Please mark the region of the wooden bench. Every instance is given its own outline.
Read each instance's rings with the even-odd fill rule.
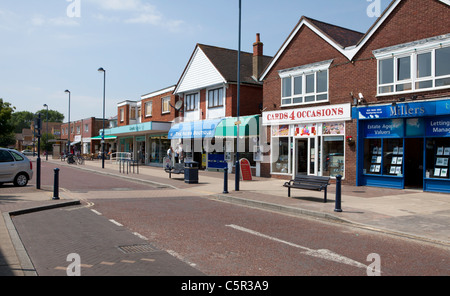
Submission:
[[[311,176],[305,175],[296,175],[295,179],[288,181],[290,182],[286,182],[283,186],[288,188],[288,197],[290,197],[291,188],[299,189],[314,190],[320,191],[324,190],[324,203],[328,202],[327,201],[327,186],[329,185],[330,177]]]
[[[168,174],[169,172],[169,178],[171,178],[171,174],[184,174],[184,163],[176,163],[173,167],[167,168],[166,166],[165,170]]]

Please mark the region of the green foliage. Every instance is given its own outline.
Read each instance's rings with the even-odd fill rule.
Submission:
[[[11,123],[10,120],[15,108],[16,107],[12,107],[10,103],[6,102],[5,103],[1,97],[0,100],[0,146],[4,146],[3,147],[14,144],[15,140],[14,133],[14,127]]]

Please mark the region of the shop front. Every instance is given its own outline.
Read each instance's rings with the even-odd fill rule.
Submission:
[[[385,105],[365,107],[354,107],[352,116],[357,119],[358,131],[357,156],[357,186],[371,186],[403,189],[407,188],[417,188],[425,191],[450,192],[449,164],[450,152],[450,99],[443,100],[397,103]]]
[[[117,153],[125,153],[133,158],[143,164],[157,166],[162,166],[165,154],[170,146],[170,140],[167,139],[171,123],[169,122],[147,122],[143,123],[117,127],[109,129],[105,131],[105,139],[107,136],[117,138]]]
[[[285,175],[291,177],[298,175],[308,175],[336,177],[338,175],[342,175],[345,179],[345,131],[346,121],[351,120],[351,108],[350,104],[342,104],[338,105],[330,105],[297,109],[264,112],[262,116],[263,122],[263,126],[267,126],[270,130],[271,139],[270,142],[270,171],[271,175]]]
[[[198,121],[192,121],[174,124],[169,132],[169,139],[172,140],[172,147],[178,147],[181,143],[182,145],[186,160],[193,160],[199,163],[200,168],[211,170],[222,170],[228,166],[230,174],[235,163],[235,154],[239,150],[239,159],[245,158],[248,159],[255,175],[259,175],[259,169],[260,161],[255,156],[255,152],[258,148],[259,128],[259,115],[245,116],[239,118],[239,134],[237,125],[238,119],[235,117],[231,117]],[[237,136],[240,139],[238,148]]]

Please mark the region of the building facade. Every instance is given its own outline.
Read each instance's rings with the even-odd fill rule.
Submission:
[[[257,143],[251,139],[257,139],[259,135],[259,117],[262,107],[262,84],[258,80],[262,71],[268,64],[272,57],[263,56],[263,45],[257,33],[257,39],[253,46],[253,53],[241,52],[241,73],[239,107],[239,133],[237,128],[238,100],[238,72],[237,67],[238,51],[201,44],[197,44],[193,53],[176,87],[174,93],[182,100],[181,120],[173,125],[169,133],[169,138],[172,142],[173,148],[182,145],[187,159],[198,162],[201,168],[212,169],[221,169],[228,167],[232,171],[235,160],[235,152],[240,150],[240,158],[248,158],[255,172],[259,170],[259,164],[254,156],[253,146]],[[237,146],[238,133],[240,139],[239,150]]]
[[[70,151],[73,153],[78,153],[88,155],[92,154],[97,155],[101,150],[101,145],[100,132],[103,128],[103,119],[92,117],[84,119],[70,122],[70,132],[69,129],[69,123],[65,123],[61,124],[61,139],[64,144],[61,148],[62,152],[67,151],[67,144],[70,139]],[[105,151],[109,151],[110,149],[114,149],[111,144],[107,144]],[[108,120],[105,120],[105,126],[109,125]]]
[[[263,74],[264,88],[264,106],[263,121],[271,138],[270,163],[263,168],[265,175],[278,176],[289,178],[297,174],[321,175],[334,177],[339,173],[346,184],[403,188],[411,186],[427,190],[448,191],[448,174],[445,157],[450,149],[446,139],[450,77],[449,32],[450,24],[449,1],[431,0],[394,0],[367,33],[363,34],[304,17],[300,21]]]

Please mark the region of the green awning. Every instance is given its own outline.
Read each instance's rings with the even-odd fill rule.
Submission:
[[[259,115],[253,115],[251,116],[245,116],[239,117],[240,122],[239,129],[239,137],[246,136],[259,136]],[[237,125],[235,124],[237,121],[237,117],[229,117],[231,118],[226,118],[216,127],[215,137],[225,137],[223,138],[237,137]]]

